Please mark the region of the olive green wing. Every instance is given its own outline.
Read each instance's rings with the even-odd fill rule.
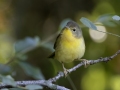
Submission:
[[[61,34],[59,34],[56,39],[54,46],[54,49],[56,49],[57,45],[58,44],[60,40]],[[55,54],[55,52],[54,52],[47,58],[54,58]]]
[[[61,37],[61,34],[59,34],[56,39],[54,46],[54,49],[56,49],[57,45],[57,43],[58,45]]]
[[[49,56],[47,57],[49,58],[54,58],[55,54],[55,52],[54,52]]]

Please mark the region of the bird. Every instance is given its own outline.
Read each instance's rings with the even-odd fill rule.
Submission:
[[[68,21],[66,25],[63,28],[57,37],[55,42],[54,47],[55,51],[48,57],[51,58],[52,58],[59,61],[62,65],[64,72],[65,76],[67,76],[68,71],[69,70],[65,68],[64,63],[68,63],[72,62],[76,60],[80,60],[83,56],[85,52],[85,43],[81,28],[80,27],[77,23],[71,20],[69,21]]]

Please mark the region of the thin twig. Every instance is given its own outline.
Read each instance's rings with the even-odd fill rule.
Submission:
[[[60,71],[56,76],[48,80],[38,80],[24,81],[16,81],[16,83],[19,87],[20,86],[32,85],[30,84],[34,85],[38,85],[45,86],[51,89],[60,90],[71,90],[66,88],[65,87],[53,84],[53,82],[55,82],[61,78],[64,77],[64,73]],[[119,49],[116,53],[111,56],[97,59],[98,60],[89,60],[87,61],[89,62],[85,63],[89,65],[91,65],[101,62],[107,62],[111,60],[117,56],[119,53],[120,55],[120,51]],[[82,62],[72,68],[67,70],[69,71],[68,72],[70,73],[74,71],[78,68],[85,65],[85,64],[84,62]],[[0,85],[0,89],[5,88],[12,88],[12,86],[11,85],[1,84]]]
[[[119,49],[116,53],[111,56],[102,58],[102,57],[96,60],[87,60],[89,61],[85,64],[91,65],[101,62],[107,62],[111,60],[117,56],[119,53],[120,55],[120,51]],[[58,75],[48,80],[52,81],[50,82],[55,82],[62,77],[64,77],[64,73],[63,72],[59,72]],[[70,69],[68,69],[69,74],[70,73],[74,71],[78,68],[85,65],[84,61],[82,62]]]
[[[50,89],[59,90],[71,90],[69,89],[68,89],[62,86],[56,85],[46,80],[31,80],[29,81],[16,81],[16,85],[18,85],[16,87],[20,86],[33,85],[39,85],[50,88]],[[0,89],[7,88],[15,88],[15,85],[14,87],[10,85],[2,84],[0,84]]]

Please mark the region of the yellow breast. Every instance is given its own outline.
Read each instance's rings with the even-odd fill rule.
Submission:
[[[59,42],[59,46],[56,47],[55,54],[55,59],[59,60],[57,61],[68,63],[73,61],[73,60],[81,58],[84,54],[85,50],[85,46],[83,37],[79,38],[80,39],[75,38],[69,34],[72,34],[70,33],[66,33],[69,35],[63,35],[60,40]]]

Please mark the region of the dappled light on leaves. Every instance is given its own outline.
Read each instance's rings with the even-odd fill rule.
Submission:
[[[98,31],[96,30],[89,29],[89,32],[91,37],[95,42],[100,43],[106,40],[107,36],[107,34],[106,33],[102,33],[105,32],[106,32],[106,28],[103,26],[96,26],[98,30],[100,30]],[[102,32],[99,32],[99,31],[102,31]]]
[[[110,81],[109,85],[112,90],[120,90],[120,75],[113,75],[110,80]]]
[[[0,63],[4,64],[8,62],[12,57],[13,59],[14,53],[15,55],[14,45],[10,37],[9,37],[5,35],[0,35]]]
[[[81,87],[82,85],[82,90],[105,90],[106,86],[107,79],[106,78],[106,73],[103,66],[101,65],[94,65],[96,66],[89,67],[88,72],[85,72],[87,73],[83,76],[82,81],[81,85],[82,83]]]
[[[107,13],[111,13],[114,14],[115,12],[114,8],[113,7],[110,3],[105,1],[106,2],[101,2],[97,4],[93,11],[94,16],[95,15],[99,15]]]

